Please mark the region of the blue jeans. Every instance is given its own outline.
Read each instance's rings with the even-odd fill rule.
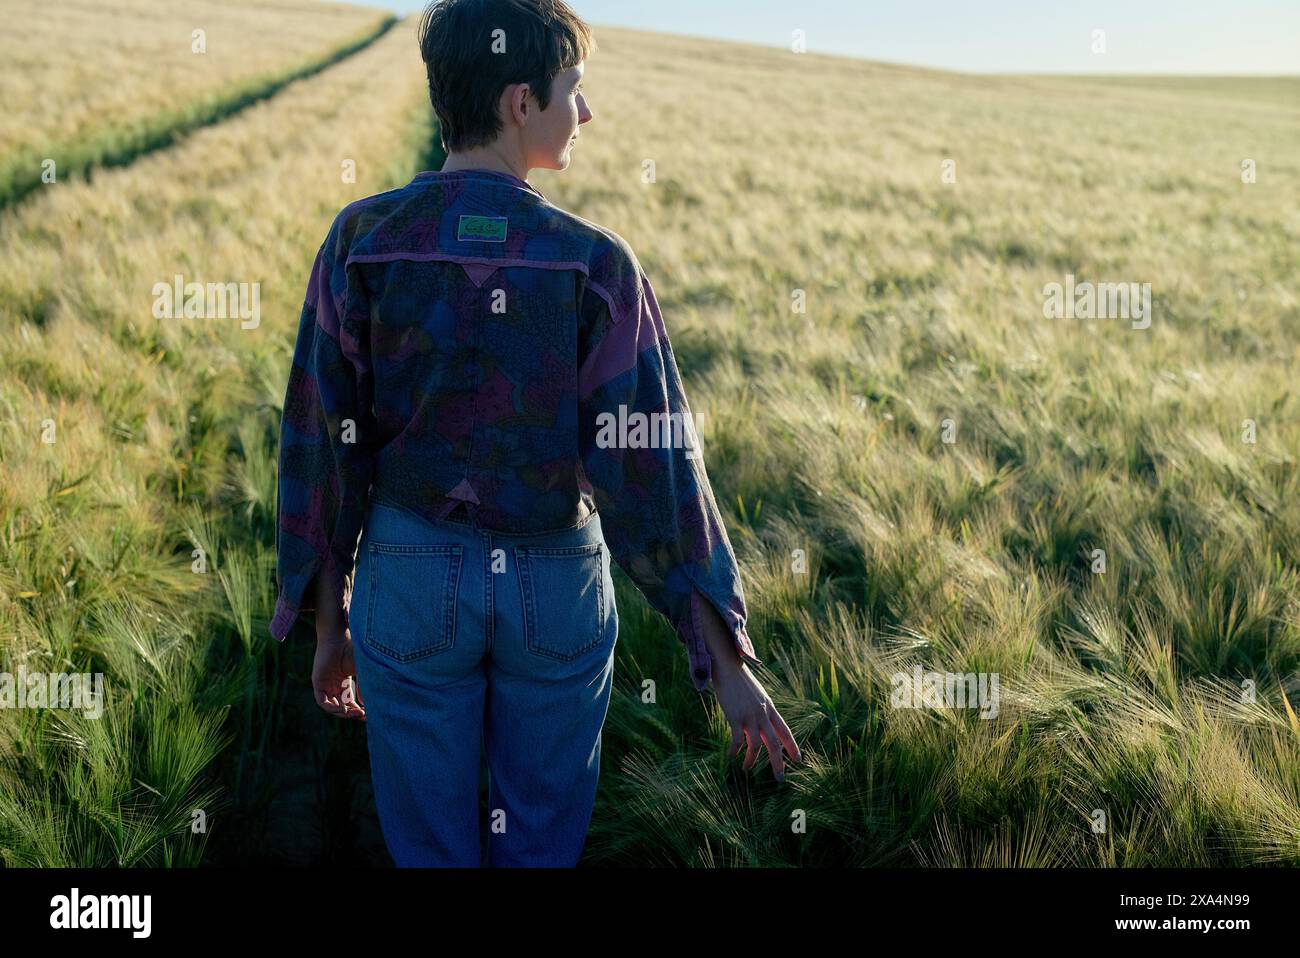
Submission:
[[[478,792],[485,752],[488,776],[487,865],[573,867],[580,859],[595,800],[603,728],[611,692],[618,623],[609,555],[596,512],[567,530],[517,536],[479,528],[471,519],[429,520],[372,496],[359,545],[350,616],[360,694],[364,704],[375,799],[385,842],[397,866],[482,867]]]

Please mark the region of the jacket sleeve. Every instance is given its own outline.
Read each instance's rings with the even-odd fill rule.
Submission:
[[[373,470],[373,437],[377,435],[373,413],[373,379],[370,357],[368,300],[359,275],[346,267],[347,250],[339,215],[316,256],[303,305],[281,418],[276,530],[278,599],[269,632],[283,642],[300,613],[315,610],[312,582],[318,573],[325,575],[334,598],[347,617],[345,580],[352,572]]]
[[[712,680],[712,660],[704,641],[704,603],[712,605],[729,631],[743,659],[761,665],[746,630],[747,613],[738,566],[707,478],[697,435],[664,323],[650,282],[634,258],[628,294],[614,298],[596,282],[584,288],[580,329],[579,409],[581,469],[591,489],[610,554],[652,605],[671,622],[686,649],[694,687],[703,692]]]

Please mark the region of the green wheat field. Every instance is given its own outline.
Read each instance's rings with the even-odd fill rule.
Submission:
[[[709,476],[740,562],[764,682],[806,757],[777,785],[765,762],[742,771],[720,709],[694,692],[674,633],[617,570],[621,627],[598,799],[583,864],[689,866],[1297,866],[1300,853],[1300,79],[1157,79],[970,76],[769,48],[600,27],[584,84],[593,113],[567,171],[531,175],[548,200],[624,235],[654,284],[700,428]],[[411,18],[308,2],[189,2],[182,13],[146,0],[7,0],[0,81],[0,672],[103,673],[103,714],[56,708],[0,708],[0,860],[9,867],[388,863],[370,795],[364,724],[332,720],[310,700],[311,630],[280,646],[266,633],[273,602],[278,416],[311,260],[337,210],[442,163]],[[202,282],[260,283],[261,320],[155,318],[153,286],[178,274]],[[1151,284],[1149,320],[1047,317],[1045,288],[1070,282]],[[899,707],[897,676],[919,671],[997,676],[997,710]]]

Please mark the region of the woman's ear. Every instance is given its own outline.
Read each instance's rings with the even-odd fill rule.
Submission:
[[[531,90],[528,83],[524,82],[508,86],[511,113],[516,121],[522,123],[526,121],[528,114],[528,101]]]

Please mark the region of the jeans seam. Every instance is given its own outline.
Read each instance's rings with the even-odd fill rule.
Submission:
[[[449,564],[448,576],[445,587],[445,646],[441,651],[449,651],[454,649],[458,622],[458,600],[463,550],[459,547],[455,547],[456,551],[452,555],[452,560]]]
[[[530,571],[526,561],[526,554],[522,553],[517,549],[511,549],[515,559],[516,576],[519,583],[523,621],[523,628],[525,639],[525,648],[530,650],[533,645],[533,618],[530,606],[532,593]]]
[[[492,541],[490,533],[483,533],[482,538],[485,558],[484,583],[485,617],[485,652],[490,652],[494,635],[494,584],[491,579],[495,574],[492,570],[491,565]]]

